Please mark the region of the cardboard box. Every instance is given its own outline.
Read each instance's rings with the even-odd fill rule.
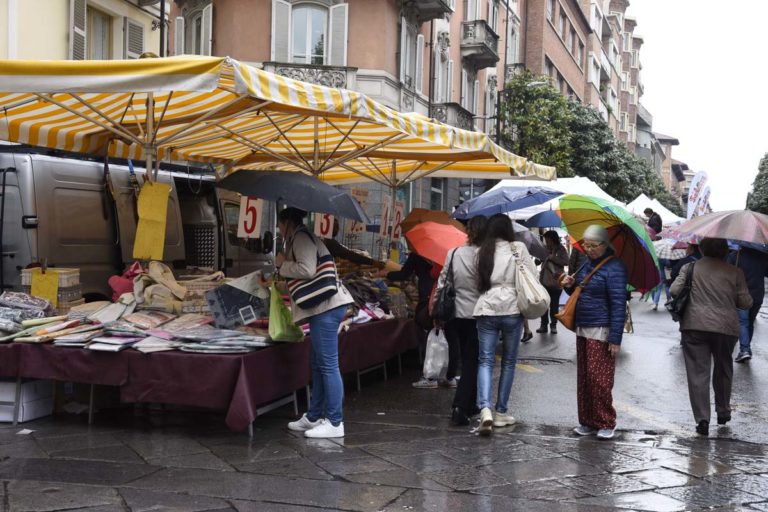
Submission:
[[[21,403],[19,407],[18,418],[18,422],[26,422],[53,414],[53,396],[50,397]],[[0,422],[13,422],[14,404],[8,405],[0,405]]]
[[[20,400],[23,403],[30,402],[46,398],[53,398],[53,382],[49,380],[22,380]],[[16,379],[4,379],[0,381],[0,403],[7,402],[14,403],[16,395]]]

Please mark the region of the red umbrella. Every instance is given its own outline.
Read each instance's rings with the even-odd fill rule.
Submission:
[[[439,265],[444,265],[448,254],[451,249],[465,245],[467,241],[467,235],[452,225],[442,224],[429,221],[417,225],[405,234],[408,241],[415,252],[421,256]]]

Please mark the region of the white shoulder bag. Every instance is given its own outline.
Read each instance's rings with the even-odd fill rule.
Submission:
[[[534,319],[542,317],[549,310],[550,304],[550,297],[548,292],[540,282],[537,276],[533,275],[523,262],[520,252],[512,244],[512,250],[515,261],[515,285],[517,293],[517,297],[518,307],[522,315],[527,319]]]

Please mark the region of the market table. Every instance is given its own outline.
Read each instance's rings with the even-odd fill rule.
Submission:
[[[48,344],[42,345],[15,343],[0,345],[0,377],[47,379],[88,384],[119,386],[122,402],[150,402],[203,407],[226,410],[226,424],[234,431],[244,431],[256,417],[258,407],[276,400],[308,385],[310,381],[309,359],[310,340],[299,343],[286,343],[243,354],[226,355],[196,354],[174,351],[145,354],[135,350],[110,353],[58,347]],[[353,372],[384,362],[402,352],[416,347],[425,334],[412,320],[394,319],[353,326],[340,335],[339,348],[341,373]]]

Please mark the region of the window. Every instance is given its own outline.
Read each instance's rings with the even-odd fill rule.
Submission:
[[[570,53],[575,56],[576,54],[577,47],[576,42],[576,36],[575,31],[573,27],[571,27],[571,30],[569,34],[569,39],[568,48]]]
[[[591,20],[592,24],[592,28],[599,39],[602,39],[602,35],[603,17],[602,13],[597,3],[593,0],[592,5],[592,18]]]
[[[440,31],[437,36],[435,56],[435,101],[439,103],[451,102],[451,90],[453,66],[453,61],[449,59],[449,33],[445,31]]]
[[[623,131],[627,131],[628,125],[628,113],[624,112],[623,111],[620,115],[620,130]]]
[[[478,101],[479,81],[475,79],[477,73],[471,70],[463,69],[462,72],[462,87],[461,104],[463,108],[473,113],[477,113]]]
[[[88,59],[95,60],[107,60],[112,58],[111,42],[112,40],[112,18],[108,14],[88,6],[87,11],[87,20],[88,24],[87,33],[87,53]]]
[[[299,4],[292,7],[292,47],[293,51],[292,62],[299,63],[321,65],[325,63],[328,17],[328,10],[315,4]]]
[[[424,37],[417,32],[416,25],[409,23],[404,16],[401,20],[401,40],[400,63],[401,82],[408,88],[421,92],[423,76]]]
[[[558,28],[558,33],[562,40],[565,36],[566,26],[566,16],[562,8],[560,10],[560,14]]]
[[[552,63],[549,59],[550,58],[545,58],[544,69],[544,74],[548,77],[553,77],[554,67]]]
[[[599,88],[600,81],[601,67],[600,63],[596,57],[595,54],[590,52],[589,57],[589,81]]]
[[[629,84],[629,73],[627,72],[622,72],[621,75],[621,90],[626,91],[628,90]]]
[[[576,57],[579,67],[583,67],[583,62],[585,46],[583,42],[579,39]]]
[[[473,21],[481,18],[480,13],[480,0],[464,0],[465,16],[465,21]]]
[[[445,179],[437,178],[430,178],[430,210],[445,210]]]
[[[550,22],[554,23],[554,22],[555,0],[547,0],[547,18]]]
[[[622,36],[623,38],[623,51],[628,52],[632,51],[632,34],[629,32],[623,32]]]
[[[632,50],[632,59],[631,63],[632,67],[639,67],[639,54],[638,50]]]
[[[174,24],[174,53],[177,55],[187,54],[200,55],[211,55],[212,25],[212,5],[210,2],[206,4],[198,4],[194,9],[190,9],[183,17],[176,17]]]
[[[507,63],[513,64],[519,62],[519,56],[518,58],[519,48],[519,32],[518,28],[515,23],[510,20],[508,33],[507,58]]]

